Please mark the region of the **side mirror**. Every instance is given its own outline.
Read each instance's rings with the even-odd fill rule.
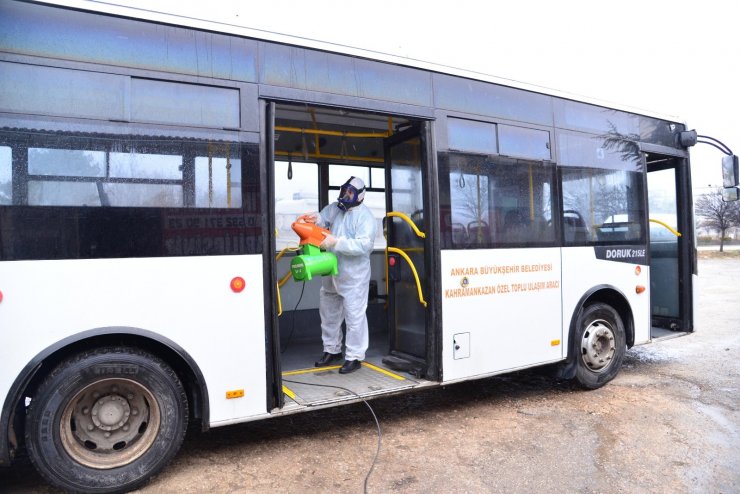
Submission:
[[[732,202],[740,200],[740,187],[725,187],[722,192],[722,198],[723,202]]]
[[[734,187],[740,184],[738,156],[734,155],[729,155],[722,158],[722,165],[723,185],[725,189]]]

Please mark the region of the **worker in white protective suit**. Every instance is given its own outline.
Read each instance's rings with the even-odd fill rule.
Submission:
[[[342,187],[337,201],[327,206],[319,213],[304,215],[305,219],[330,230],[320,247],[336,254],[338,265],[338,275],[323,277],[320,293],[320,314],[324,352],[321,358],[315,363],[316,367],[326,367],[342,359],[342,320],[346,325],[345,360],[338,373],[345,374],[353,372],[360,368],[369,344],[368,325],[366,313],[371,272],[370,259],[376,233],[376,221],[370,210],[362,203],[365,195],[365,184],[360,178],[351,177]]]

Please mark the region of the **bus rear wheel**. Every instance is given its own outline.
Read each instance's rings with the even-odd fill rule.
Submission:
[[[578,320],[575,345],[577,350],[577,363],[575,379],[578,384],[587,389],[597,389],[613,379],[617,374],[621,366],[626,349],[625,329],[621,318],[615,308],[603,303],[595,303],[585,308]]]
[[[110,347],[83,352],[60,363],[44,380],[33,397],[28,410],[26,422],[26,442],[30,457],[37,470],[52,484],[71,491],[104,492],[125,492],[143,484],[164,467],[174,456],[182,443],[187,426],[188,404],[184,389],[176,374],[163,360],[139,349]]]

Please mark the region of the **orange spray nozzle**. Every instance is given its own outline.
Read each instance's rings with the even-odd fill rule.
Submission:
[[[292,228],[301,239],[298,245],[310,244],[319,247],[325,238],[326,235],[330,234],[330,231],[315,224],[297,221],[292,224]]]

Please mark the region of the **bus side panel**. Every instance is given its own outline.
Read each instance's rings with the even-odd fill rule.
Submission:
[[[265,386],[265,336],[262,256],[258,255],[197,257],[0,262],[0,287],[3,297],[0,307],[0,395],[5,398],[11,385],[25,365],[43,350],[63,339],[84,331],[110,327],[137,328],[160,334],[181,346],[199,366],[208,389],[211,422],[227,421],[266,413]],[[236,277],[244,278],[245,288],[239,294],[231,289],[231,281]],[[244,398],[226,400],[226,391],[244,389]]]
[[[634,320],[635,344],[646,343],[650,337],[650,268],[644,261],[645,247],[633,246],[627,248],[619,247],[570,247],[562,249],[563,285],[563,317],[564,337],[567,341],[572,318],[584,296],[595,287],[608,285],[617,289],[626,299],[632,311]],[[638,286],[645,287],[644,291],[638,294],[636,289]],[[630,258],[627,254],[637,252],[640,256]],[[597,248],[602,254],[598,260],[596,254]],[[564,340],[564,349],[568,348],[568,342]]]
[[[561,281],[560,248],[514,248],[507,249],[445,250],[441,252],[442,280],[443,346],[443,374],[446,382],[510,370],[563,359],[561,316]]]

